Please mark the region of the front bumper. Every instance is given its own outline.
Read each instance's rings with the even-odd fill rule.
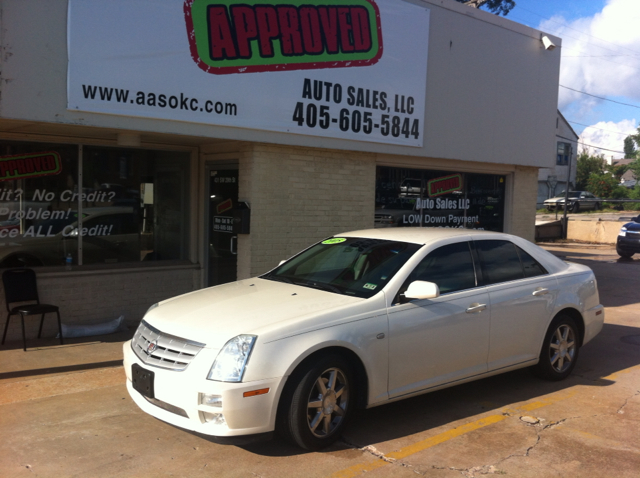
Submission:
[[[636,253],[640,253],[640,233],[631,233],[627,231],[625,236],[619,235],[617,239],[616,247],[624,251],[629,252]]]
[[[286,378],[282,377],[244,383],[230,383],[207,380],[206,377],[218,351],[207,349],[203,349],[185,371],[174,371],[148,365],[142,362],[132,350],[130,340],[123,345],[124,367],[127,378],[127,389],[134,402],[145,412],[172,425],[204,435],[226,437],[252,435],[272,432],[275,428],[277,405]],[[134,363],[145,369],[154,373],[153,399],[147,399],[132,386],[132,367]],[[221,397],[221,407],[200,404],[200,394],[213,394]],[[244,393],[268,388],[270,392],[260,395],[244,397]],[[211,420],[211,414],[222,414],[224,420],[221,424]]]

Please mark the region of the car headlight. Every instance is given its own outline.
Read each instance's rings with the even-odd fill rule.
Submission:
[[[211,380],[227,382],[241,382],[245,368],[251,354],[257,336],[251,335],[238,335],[227,342],[218,354],[211,368],[207,378]]]
[[[620,231],[619,234],[619,236],[623,236],[624,238],[626,236],[627,228],[623,226]]]

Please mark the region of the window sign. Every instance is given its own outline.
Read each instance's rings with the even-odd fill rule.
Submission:
[[[0,146],[0,268],[26,266],[30,267],[63,265],[68,258],[72,264],[96,264],[175,259],[186,259],[188,158],[188,153],[170,153],[151,151],[84,147],[83,177],[79,178],[78,145],[48,144],[1,141]]]
[[[504,217],[505,176],[494,175],[423,170],[403,168],[378,167],[376,181],[376,198],[375,227],[451,227],[503,231]]]
[[[233,233],[233,217],[219,216],[213,216],[213,231],[216,232]]]

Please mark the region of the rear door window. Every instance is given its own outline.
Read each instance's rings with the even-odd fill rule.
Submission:
[[[475,241],[481,265],[485,285],[487,285],[521,279],[525,277],[523,267],[515,245],[509,241],[497,240],[481,240]]]

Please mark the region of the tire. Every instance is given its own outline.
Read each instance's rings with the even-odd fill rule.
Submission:
[[[571,208],[571,212],[574,213],[578,213],[580,209],[580,206],[578,202],[575,202]]]
[[[346,360],[339,355],[332,354],[321,357],[292,376],[291,386],[284,391],[281,403],[279,430],[288,440],[304,449],[312,451],[324,448],[338,440],[352,412],[355,401],[355,392],[352,368]]]
[[[595,209],[596,211],[601,209],[601,207],[600,203],[595,203],[594,207],[594,211]]]
[[[580,343],[578,328],[573,318],[567,315],[559,315],[552,322],[545,336],[538,363],[532,369],[533,374],[545,380],[558,381],[567,378],[571,373],[578,359]]]
[[[618,247],[616,247],[616,251],[617,253],[620,257],[628,259],[632,257],[635,254],[632,252],[628,252],[623,250]]]

